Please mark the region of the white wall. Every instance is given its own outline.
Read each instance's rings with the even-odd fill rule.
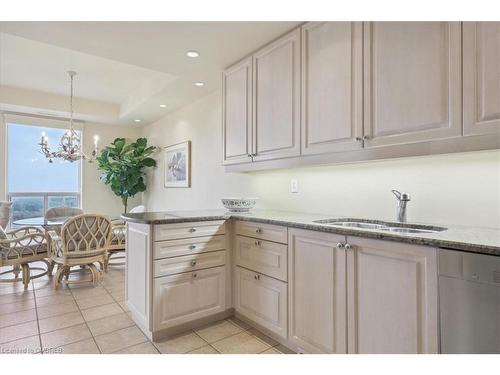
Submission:
[[[94,213],[99,213],[113,217],[118,217],[123,210],[120,198],[115,196],[111,191],[99,178],[99,172],[94,164],[83,162],[82,175],[82,207],[85,212]],[[99,140],[100,148],[108,144],[118,137],[122,137],[130,139],[135,139],[140,136],[140,128],[135,128],[123,127],[101,124],[88,123],[84,125],[83,134],[83,142],[85,151],[91,151],[93,146],[93,138],[95,134],[99,135],[100,141]],[[7,195],[6,186],[6,165],[5,124],[0,120],[0,200],[5,200]],[[33,123],[40,122],[40,126],[45,126],[50,125],[50,121],[38,119],[28,119],[25,123]],[[140,204],[142,197],[140,194],[129,202],[129,207]]]
[[[390,190],[395,189],[410,193],[412,200],[408,205],[408,220],[442,224],[458,224],[494,227],[500,227],[500,150],[396,159],[391,160],[262,172],[253,175],[253,184],[256,193],[262,200],[262,205],[268,208],[286,209],[331,215],[366,217],[395,218],[396,200]],[[299,185],[299,193],[293,194],[289,193],[290,179],[297,178]]]
[[[156,211],[176,209],[220,208],[220,197],[248,195],[260,197],[258,208],[300,211],[330,215],[343,215],[394,219],[396,201],[390,189],[397,189],[410,193],[413,199],[409,204],[409,220],[447,224],[457,224],[500,227],[500,150],[398,159],[382,161],[257,172],[249,174],[234,174],[224,173],[221,163],[221,110],[220,91],[206,97],[169,115],[144,129],[143,134],[155,145],[164,146],[188,140],[192,140],[192,167],[193,187],[189,189],[164,189],[163,184],[163,162],[158,154],[159,167],[151,176],[144,200],[149,210]],[[289,188],[291,177],[299,180],[299,194],[290,194]]]
[[[120,198],[113,194],[111,189],[102,182],[99,177],[100,173],[97,169],[95,163],[90,164],[84,161],[82,172],[82,206],[85,212],[94,213],[99,213],[111,216],[113,218],[118,218],[123,211],[123,206]],[[93,138],[95,134],[99,135],[99,145],[101,148],[109,144],[116,138],[121,137],[130,140],[134,140],[140,136],[141,129],[137,128],[123,127],[98,124],[85,124],[83,141],[86,146],[85,149],[90,151],[93,146]],[[140,204],[143,197],[139,194],[128,201],[128,209]]]
[[[161,148],[189,140],[191,140],[192,177],[191,188],[164,188],[164,169],[163,152],[158,152],[155,156],[158,162],[158,166],[148,180],[148,189],[144,195],[144,202],[150,211],[214,208],[221,208],[220,198],[226,196],[238,196],[252,194],[251,185],[252,177],[244,174],[233,174],[225,173],[221,164],[221,122],[220,93],[216,92],[205,97],[164,117],[160,120],[144,128],[142,134],[152,144]]]

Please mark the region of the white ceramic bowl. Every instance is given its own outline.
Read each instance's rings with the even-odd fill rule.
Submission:
[[[221,201],[225,208],[232,212],[247,212],[256,205],[257,198],[222,198]]]

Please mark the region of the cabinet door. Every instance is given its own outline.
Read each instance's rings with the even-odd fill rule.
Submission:
[[[364,70],[365,99],[364,104],[365,118],[364,131],[368,139],[365,143],[365,147],[373,147],[387,145],[409,143],[457,136],[461,136],[461,28],[459,22],[375,22],[365,24],[364,33]]]
[[[223,71],[223,164],[232,164],[246,162],[251,162],[252,142],[252,58],[250,57]]]
[[[463,70],[464,90],[463,94],[464,116],[464,135],[479,134],[500,134],[500,22],[464,22],[463,27]]]
[[[300,350],[311,353],[347,353],[346,328],[346,316],[345,251],[337,248],[337,244],[345,241],[345,236],[295,229],[289,229],[289,340],[297,346]]]
[[[302,27],[302,150],[302,154],[314,154],[361,149],[361,143],[355,139],[362,136],[362,22],[311,22]]]
[[[225,266],[198,271],[163,277],[154,279],[153,304],[154,308],[153,315],[154,332],[155,331],[174,326],[221,312],[225,310]]]
[[[246,317],[280,336],[286,339],[287,335],[287,284],[283,282],[237,266],[235,269],[235,310]]]
[[[254,123],[253,134],[255,156],[253,161],[266,160],[300,155],[300,29],[297,29],[274,42],[254,54]]]
[[[404,244],[395,242],[349,237],[348,242],[353,248],[347,251],[348,297],[348,333],[349,353],[392,353],[397,354],[438,353],[438,337],[437,258],[436,249],[428,247]]]

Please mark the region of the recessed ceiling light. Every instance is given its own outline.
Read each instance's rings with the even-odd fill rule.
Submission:
[[[164,108],[168,107],[164,104],[160,104],[159,107]]]
[[[138,123],[141,122],[141,121],[142,120],[138,119],[133,120]]]
[[[190,50],[186,52],[186,54],[187,56],[193,58],[201,56],[199,55],[201,54],[197,51],[193,50]]]
[[[203,82],[197,81],[199,82],[195,82],[195,86],[201,87],[205,85],[205,83]]]

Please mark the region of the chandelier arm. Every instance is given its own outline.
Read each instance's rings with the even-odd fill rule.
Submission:
[[[40,152],[52,163],[54,158],[59,158],[71,162],[79,160],[86,160],[89,162],[93,162],[96,158],[99,151],[97,140],[97,135],[94,141],[94,149],[90,156],[87,156],[82,149],[81,144],[81,137],[79,133],[75,131],[73,118],[74,114],[73,102],[74,98],[74,77],[77,73],[73,71],[69,71],[67,72],[70,77],[70,129],[61,137],[58,150],[54,151],[50,150],[47,139],[42,132],[42,139],[39,145],[40,147]]]

